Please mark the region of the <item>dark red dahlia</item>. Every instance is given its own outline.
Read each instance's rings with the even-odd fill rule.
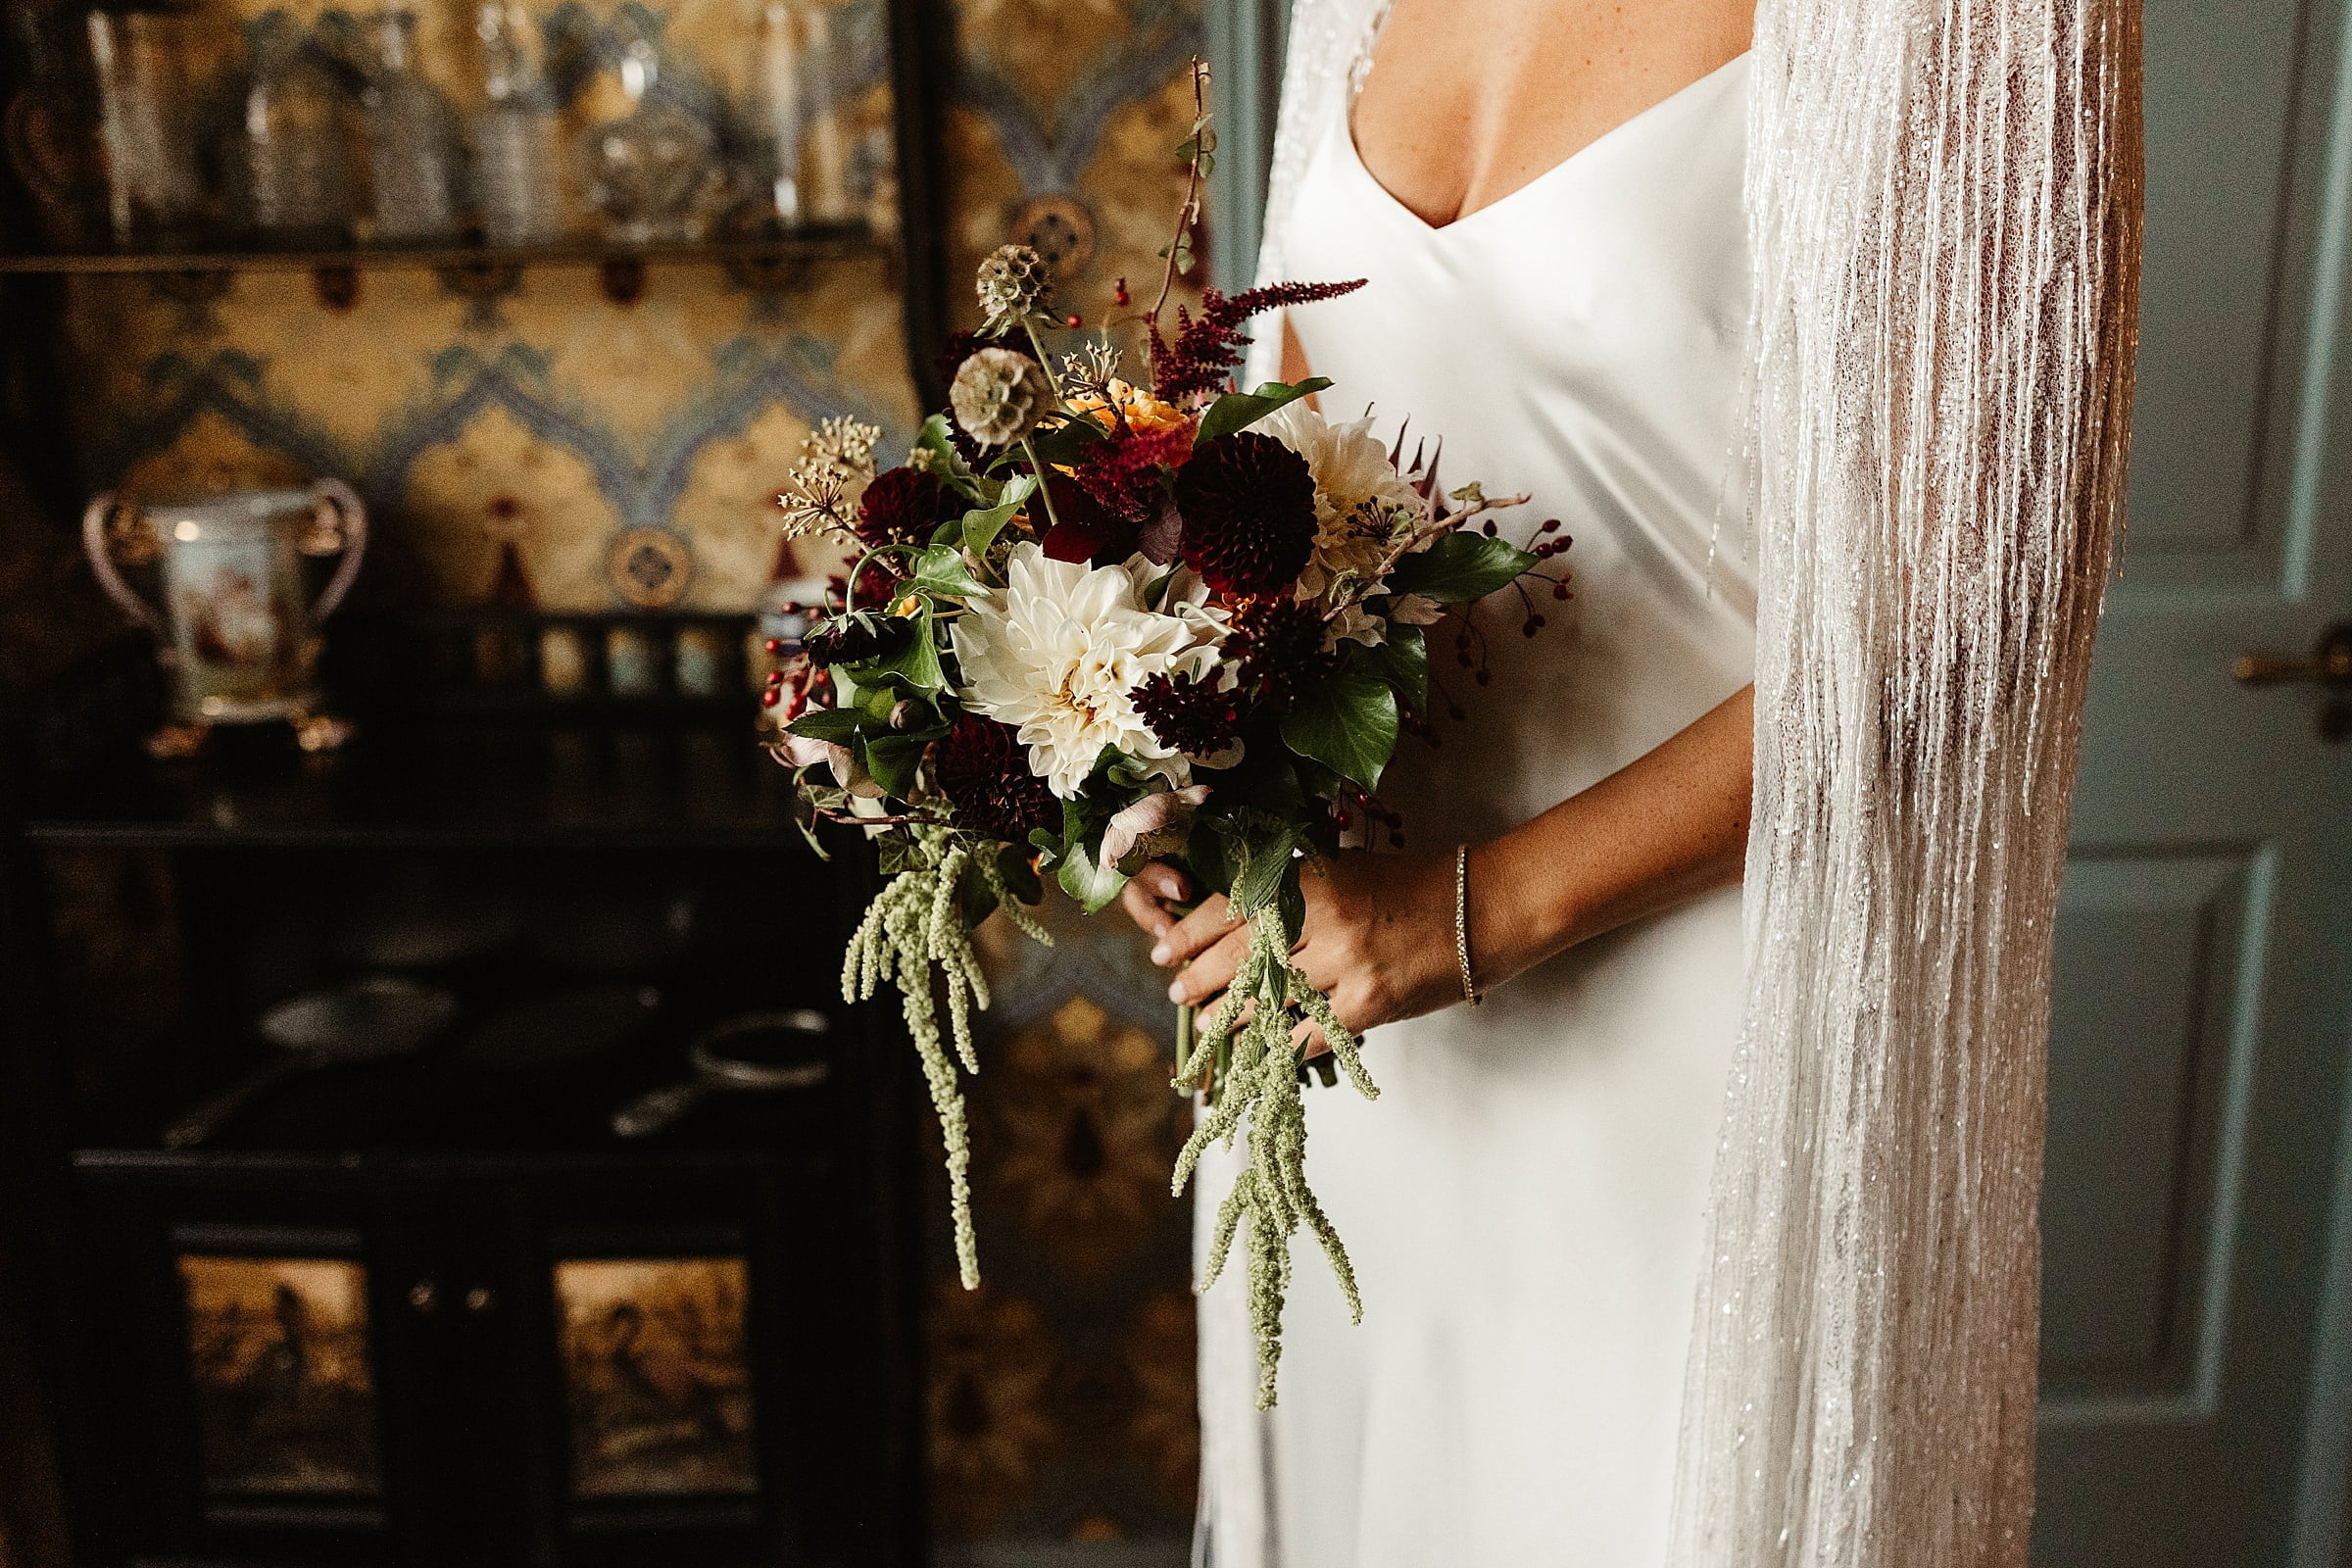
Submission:
[[[1054,520],[1041,541],[1042,553],[1050,560],[1109,564],[1122,562],[1135,552],[1137,540],[1136,528],[1103,509],[1068,475],[1050,469],[1045,479]]]
[[[1287,599],[1252,599],[1234,610],[1224,648],[1226,658],[1237,662],[1242,688],[1261,691],[1269,702],[1284,709],[1312,689],[1329,675],[1334,658],[1324,650],[1324,620],[1310,608]]]
[[[940,524],[962,514],[960,500],[931,473],[904,466],[878,474],[867,486],[859,501],[855,532],[869,547],[898,544],[924,547]]]
[[[1026,752],[1011,725],[968,713],[961,716],[932,752],[933,769],[940,789],[953,808],[956,825],[1010,843],[1025,846],[1033,829],[1056,830],[1061,824],[1061,808],[1045,783],[1031,772]]]
[[[1246,430],[1199,446],[1177,475],[1174,498],[1182,520],[1181,554],[1214,592],[1238,596],[1271,595],[1290,589],[1309,560],[1316,532],[1315,488],[1306,460],[1273,437]]]
[[[1237,739],[1244,712],[1241,692],[1217,690],[1218,678],[1213,673],[1204,680],[1188,675],[1152,675],[1130,695],[1137,711],[1160,745],[1195,757],[1219,753]]]

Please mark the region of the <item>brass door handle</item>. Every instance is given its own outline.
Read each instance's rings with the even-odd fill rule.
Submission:
[[[2352,688],[2352,620],[2333,624],[2323,630],[2310,655],[2299,658],[2251,653],[2239,656],[2232,664],[2232,675],[2243,684],[2260,686],[2298,682],[2309,682],[2331,688]]]

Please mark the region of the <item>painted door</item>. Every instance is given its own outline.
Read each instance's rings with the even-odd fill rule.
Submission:
[[[2347,1331],[2352,1329],[2352,1164],[2341,1159],[2352,1020],[2352,755],[2324,678],[2248,685],[2232,671],[2241,655],[2308,656],[2331,624],[2352,621],[2352,351],[2344,322],[2346,252],[2352,241],[2352,67],[2345,0],[2147,0],[2148,219],[2141,367],[2125,564],[2101,630],[2058,940],[2044,1238],[2043,1395],[2034,1561],[2040,1568],[2320,1565],[2337,1561],[2346,1465]],[[2259,672],[2294,678],[2292,659]]]

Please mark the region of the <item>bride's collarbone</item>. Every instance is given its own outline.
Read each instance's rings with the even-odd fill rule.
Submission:
[[[1749,46],[1753,0],[1656,0],[1636,9],[1604,0],[1396,0],[1372,47],[1371,66],[1352,110],[1351,131],[1363,166],[1396,200],[1434,226],[1445,226],[1503,199],[1738,57]]]

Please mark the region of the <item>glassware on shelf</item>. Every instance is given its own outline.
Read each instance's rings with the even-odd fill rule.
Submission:
[[[372,24],[376,55],[364,100],[371,177],[372,239],[391,242],[447,239],[458,233],[457,185],[458,147],[451,111],[416,69],[416,18],[413,12],[395,8],[379,13]]]
[[[172,248],[194,239],[205,216],[205,191],[197,169],[194,105],[186,71],[194,24],[188,16],[154,11],[92,12],[87,15],[86,25],[98,92],[98,139],[105,167],[104,186],[109,224],[115,243],[125,248]]]
[[[708,218],[705,206],[716,172],[716,139],[708,123],[666,95],[655,91],[659,75],[659,57],[651,41],[639,36],[628,41],[617,67],[620,93],[628,108],[618,116],[589,127],[581,139],[580,156],[590,205],[603,215],[610,237],[626,244],[701,239]]]
[[[245,99],[243,132],[247,193],[253,226],[265,240],[337,247],[348,242],[356,209],[352,137],[345,98],[323,64],[282,13],[274,13],[256,24],[253,33],[254,75]]]
[[[761,9],[754,45],[749,101],[749,203],[752,217],[786,227],[803,222],[801,158],[809,107],[806,20],[788,0],[768,0]]]
[[[483,50],[485,100],[474,126],[476,183],[483,233],[492,246],[519,246],[549,243],[562,238],[564,227],[557,156],[554,94],[540,67],[534,34],[520,6],[512,0],[489,0],[478,11],[477,31]]]
[[[852,132],[846,122],[847,105],[843,100],[851,74],[848,42],[835,9],[816,0],[798,0],[803,39],[801,76],[804,92],[798,164],[801,221],[823,226],[856,222],[862,215],[851,187]]]

